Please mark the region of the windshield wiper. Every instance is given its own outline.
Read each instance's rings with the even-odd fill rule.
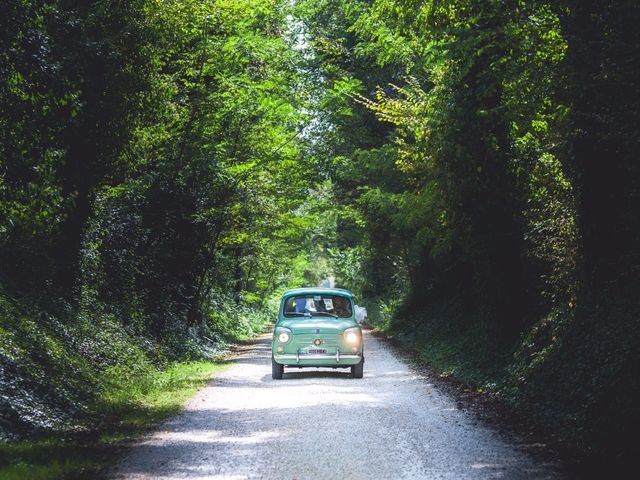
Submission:
[[[338,315],[333,314],[328,312],[316,312],[312,314],[315,315],[327,315],[336,318],[338,318]]]

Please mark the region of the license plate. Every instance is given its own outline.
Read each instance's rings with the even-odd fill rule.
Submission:
[[[326,354],[328,350],[324,349],[308,349],[307,352],[309,354]]]

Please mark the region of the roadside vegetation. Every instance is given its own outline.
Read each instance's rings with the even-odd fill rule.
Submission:
[[[303,248],[312,242],[308,232],[314,208],[306,193],[323,179],[314,180],[303,138],[305,97],[297,94],[302,88],[284,3],[264,0],[212,2],[190,1],[68,2],[44,1],[5,1],[0,22],[0,432],[1,476],[55,476],[84,466],[93,468],[93,456],[83,454],[132,434],[176,410],[186,397],[218,368],[218,358],[229,345],[262,332],[274,317],[272,297],[289,285],[300,285],[310,262]]]
[[[299,2],[313,65],[323,78],[323,115],[330,126],[321,137],[323,151],[332,167],[335,200],[344,208],[336,235],[346,267],[337,267],[337,278],[366,298],[373,324],[417,351],[443,374],[455,376],[516,405],[580,447],[587,470],[629,462],[639,454],[634,435],[640,425],[640,333],[638,291],[640,284],[640,170],[638,166],[640,91],[640,36],[634,25],[640,18],[640,9],[631,1],[575,2],[325,0]]]
[[[8,480],[29,478],[34,480],[64,478],[92,478],[105,472],[128,442],[138,437],[159,422],[178,413],[185,402],[214,375],[226,367],[225,361],[201,360],[176,362],[157,369],[149,369],[143,374],[114,381],[99,396],[91,407],[91,428],[83,432],[69,431],[62,435],[49,433],[11,442],[0,442],[0,478]]]
[[[640,453],[634,436],[640,425],[640,302],[640,184],[639,149],[640,8],[632,1],[573,2],[565,1],[220,0],[106,1],[8,0],[0,18],[0,424],[4,467],[16,468],[17,450],[68,438],[94,438],[127,416],[118,399],[136,398],[139,406],[172,387],[171,373],[200,366],[199,374],[185,373],[187,391],[209,374],[209,364],[230,344],[262,331],[274,317],[274,300],[287,287],[313,285],[330,276],[357,294],[375,326],[415,349],[435,368],[515,404],[577,445],[588,465],[621,464]],[[106,405],[116,405],[112,422]]]

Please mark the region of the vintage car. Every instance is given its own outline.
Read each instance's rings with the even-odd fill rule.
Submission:
[[[285,367],[317,367],[350,368],[353,378],[363,378],[364,355],[362,330],[356,318],[356,308],[352,294],[349,290],[334,288],[301,288],[286,291],[281,299],[277,321],[274,330],[272,345],[272,379],[282,379]]]

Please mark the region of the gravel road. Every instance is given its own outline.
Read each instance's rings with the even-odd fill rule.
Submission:
[[[385,343],[365,333],[365,379],[353,380],[346,370],[286,370],[282,381],[271,380],[269,336],[262,336],[260,341],[244,348],[231,368],[213,380],[188,403],[183,413],[165,423],[153,434],[136,444],[111,473],[112,479],[299,479],[487,479],[491,478],[520,479],[558,478],[552,466],[530,458],[522,447],[511,445],[509,440],[468,413],[457,408],[455,400],[437,389],[432,379],[416,373]]]

